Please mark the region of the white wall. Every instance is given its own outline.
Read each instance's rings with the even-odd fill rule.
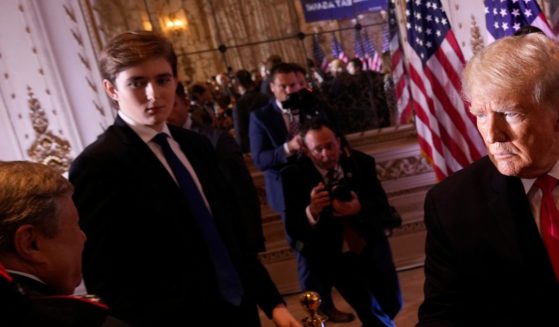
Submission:
[[[57,162],[72,159],[106,127],[113,121],[113,114],[110,109],[108,100],[100,88],[101,84],[96,61],[81,12],[78,0],[3,0],[0,4],[0,129],[0,160],[27,160]],[[27,151],[34,146],[41,151],[32,159]],[[70,144],[69,150],[64,147],[65,141]],[[35,113],[34,119],[30,116]]]

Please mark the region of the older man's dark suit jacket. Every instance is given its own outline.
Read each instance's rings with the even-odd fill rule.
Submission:
[[[539,233],[520,179],[501,175],[486,157],[448,178],[430,190],[425,201],[425,222],[427,227],[425,300],[419,309],[420,326],[559,326],[559,285],[554,275],[550,261]]]
[[[206,245],[189,211],[183,194],[168,172],[149,148],[126,123],[117,117],[114,124],[75,159],[70,171],[70,180],[75,186],[74,199],[80,215],[80,224],[88,237],[84,252],[84,278],[88,291],[101,296],[111,308],[116,317],[140,326],[160,326],[178,324],[225,324],[235,326],[258,326],[256,301],[268,315],[273,307],[282,301],[266,270],[254,255],[246,255],[238,227],[236,212],[227,200],[211,145],[205,137],[184,129],[169,127],[172,134],[191,163],[202,185],[220,233],[240,274],[245,290],[244,299],[240,309],[225,304],[221,299]],[[202,312],[213,312],[221,314],[206,316]]]
[[[342,155],[340,161],[347,183],[357,195],[362,207],[360,212],[354,216],[341,218],[332,216],[331,207],[323,210],[316,225],[310,226],[305,210],[310,203],[310,190],[324,180],[309,158],[303,157],[295,164],[287,166],[281,171],[286,203],[285,226],[293,247],[299,251],[306,258],[310,269],[329,280],[336,280],[336,274],[347,275],[347,270],[360,269],[342,265],[343,226],[340,219],[347,219],[367,242],[361,258],[368,268],[367,281],[360,286],[373,292],[389,316],[393,318],[401,306],[398,281],[388,241],[381,224],[380,217],[388,213],[389,206],[385,192],[376,176],[375,163],[373,158],[359,151],[350,150],[351,156]],[[334,281],[334,286],[339,283]]]

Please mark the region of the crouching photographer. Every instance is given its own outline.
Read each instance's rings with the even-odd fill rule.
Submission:
[[[304,257],[307,265],[308,272],[317,276],[323,285],[333,285],[353,308],[364,326],[388,326],[402,306],[399,285],[387,238],[384,232],[383,223],[384,216],[391,210],[385,193],[376,175],[375,159],[365,153],[341,146],[341,139],[327,121],[314,118],[303,125],[300,132],[304,154],[297,163],[282,169],[281,173],[285,202],[285,219],[286,231],[298,256]]]

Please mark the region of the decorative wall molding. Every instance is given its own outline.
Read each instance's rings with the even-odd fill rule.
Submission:
[[[72,160],[70,156],[71,147],[68,141],[49,130],[49,122],[46,114],[42,108],[40,102],[34,95],[31,87],[28,87],[29,105],[29,115],[35,134],[35,138],[27,153],[32,161],[44,164],[52,167],[61,173],[65,173],[68,170]]]
[[[92,71],[93,63],[96,59],[91,57],[86,48],[86,41],[88,38],[87,34],[84,36],[81,30],[77,15],[78,13],[75,9],[74,4],[70,1],[67,0],[62,6],[71,26],[70,31],[75,42],[78,50],[77,54],[79,61],[85,69],[85,74],[84,78],[92,93],[92,102],[94,107],[102,117],[107,115],[105,110],[111,108],[104,108],[101,104],[99,89],[102,87],[96,83],[94,75],[100,73]]]
[[[472,51],[474,55],[480,52],[484,47],[484,41],[482,36],[481,35],[480,29],[477,23],[474,15],[472,15],[471,18],[471,25],[470,29],[471,37],[470,43],[471,45]]]
[[[399,178],[412,176],[428,172],[433,171],[432,167],[423,156],[419,155],[420,156],[413,156],[377,163],[376,166],[377,175],[380,181],[400,179]]]

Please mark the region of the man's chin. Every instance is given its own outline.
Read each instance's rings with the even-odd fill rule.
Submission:
[[[517,163],[514,163],[514,160],[511,160],[497,159],[492,156],[491,155],[491,160],[497,169],[500,173],[506,176],[517,176],[519,172],[519,167]]]

